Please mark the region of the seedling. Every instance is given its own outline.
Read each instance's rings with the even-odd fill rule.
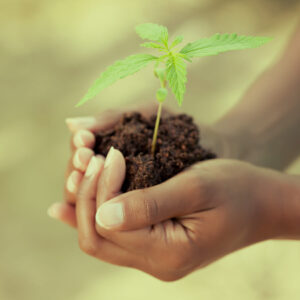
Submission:
[[[154,63],[154,75],[160,80],[160,87],[156,93],[156,98],[159,102],[154,131],[151,151],[154,156],[156,143],[163,102],[164,102],[168,94],[167,85],[174,94],[179,106],[181,106],[186,88],[187,77],[186,62],[192,62],[192,58],[197,57],[216,55],[223,52],[251,48],[256,48],[271,40],[269,37],[260,37],[246,36],[234,34],[216,34],[208,38],[203,38],[187,44],[179,50],[177,47],[183,40],[183,36],[178,36],[169,44],[169,38],[168,29],[163,26],[151,23],[146,23],[136,26],[136,32],[142,39],[151,41],[140,44],[140,46],[157,50],[160,55],[140,54],[132,55],[122,60],[117,61],[112,65],[107,68],[93,84],[86,94],[76,106],[80,106],[97,95],[101,91],[108,86],[125,77],[133,74],[145,67],[150,63]]]

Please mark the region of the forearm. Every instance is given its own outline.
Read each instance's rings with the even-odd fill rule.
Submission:
[[[215,129],[219,132],[233,139],[232,142],[238,144],[234,158],[239,158],[260,165],[279,169],[283,169],[299,155],[300,151],[300,41],[300,29],[294,36],[281,60],[274,66],[263,74],[248,91],[240,102],[220,120],[215,124]]]
[[[264,172],[268,172],[267,180],[261,182],[261,186],[256,187],[261,190],[258,194],[258,205],[260,208],[261,225],[257,229],[256,234],[260,235],[264,239],[295,239],[300,240],[300,176],[287,175],[276,171],[264,169]]]

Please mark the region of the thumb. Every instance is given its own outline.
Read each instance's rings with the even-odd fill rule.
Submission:
[[[195,184],[191,184],[190,176],[184,172],[161,184],[150,188],[133,191],[120,195],[108,201],[101,205],[97,213],[98,225],[109,230],[131,230],[140,229],[148,226],[153,225],[171,218],[179,217],[196,211],[198,206],[197,195],[195,188]]]
[[[115,209],[114,211],[111,211],[112,215],[109,213],[102,213],[103,211],[102,207],[112,199],[119,195],[125,178],[126,170],[126,165],[124,157],[120,151],[111,147],[107,155],[104,166],[104,169],[99,180],[98,184],[96,202],[98,210],[97,209],[96,218],[95,216],[97,224],[96,228],[97,232],[101,235],[101,227],[107,227],[104,225],[107,217],[111,219],[111,222],[116,222],[118,223],[123,214],[122,210]]]

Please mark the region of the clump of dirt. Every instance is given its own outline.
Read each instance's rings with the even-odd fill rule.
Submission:
[[[198,127],[193,123],[193,119],[186,114],[172,115],[161,119],[158,134],[155,157],[151,153],[151,146],[155,122],[155,115],[148,119],[144,118],[140,113],[128,113],[123,115],[119,122],[111,130],[96,133],[96,142],[94,150],[96,154],[100,154],[106,156],[111,146],[122,152],[126,161],[126,177],[122,189],[123,192],[149,187],[160,183],[168,179],[195,163],[201,161],[216,158],[215,154],[209,150],[202,148],[199,142],[200,136]]]

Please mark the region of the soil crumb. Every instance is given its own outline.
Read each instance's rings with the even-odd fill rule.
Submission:
[[[151,155],[151,146],[155,122],[155,115],[148,119],[144,118],[140,113],[130,113],[124,114],[118,123],[113,128],[108,131],[98,132],[96,135],[96,142],[94,150],[96,154],[100,154],[106,156],[111,146],[122,152],[126,161],[126,177],[122,189],[123,192],[150,187],[158,184],[174,176],[186,168],[197,162],[210,159],[216,158],[215,154],[209,150],[203,148],[200,144],[200,135],[198,127],[193,123],[193,119],[186,114],[172,115],[161,119],[158,135],[155,156]]]

